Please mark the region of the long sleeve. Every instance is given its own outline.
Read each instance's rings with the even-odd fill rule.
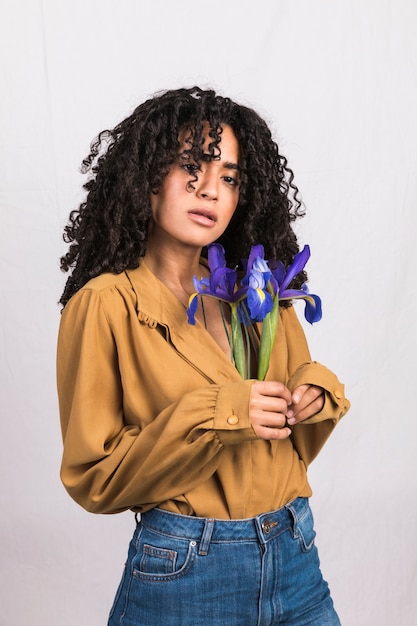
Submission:
[[[145,509],[186,492],[212,475],[218,466],[224,445],[254,439],[255,435],[249,423],[247,407],[251,381],[226,382],[220,386],[200,379],[198,388],[177,395],[177,399],[157,412],[155,397],[160,392],[147,374],[155,359],[160,362],[161,378],[164,374],[164,358],[169,358],[172,348],[155,328],[140,325],[133,311],[136,332],[142,333],[142,367],[136,367],[126,344],[135,340],[130,336],[131,320],[124,310],[126,303],[117,292],[112,296],[88,289],[74,296],[63,313],[58,344],[58,388],[64,447],[61,476],[70,495],[85,508],[94,512],[115,512],[128,508]],[[180,381],[181,372],[170,372],[178,388],[186,391],[187,385]],[[229,415],[238,415],[238,423],[228,424]],[[193,439],[193,432],[199,429],[206,431],[202,436]],[[113,307],[105,307],[110,297]],[[117,320],[112,324],[111,315]]]
[[[281,311],[281,322],[285,327],[285,345],[277,346],[278,350],[285,350],[288,354],[288,378],[286,383],[291,392],[299,386],[305,384],[315,385],[323,388],[325,393],[325,402],[322,410],[312,418],[298,424],[293,428],[292,441],[300,457],[307,467],[318,454],[339,421],[349,411],[350,405],[344,393],[344,386],[338,379],[336,375],[323,365],[315,361],[312,361],[304,333],[293,307]]]

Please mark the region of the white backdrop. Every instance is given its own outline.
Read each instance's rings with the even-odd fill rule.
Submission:
[[[187,0],[0,0],[1,91],[0,106],[1,423],[0,626],[103,626],[120,576],[134,522],[131,513],[98,517],[85,512],[69,499],[58,479],[61,449],[55,385],[55,346],[59,315],[57,302],[66,277],[58,271],[58,258],[65,249],[60,236],[70,210],[78,206],[82,181],[78,168],[95,134],[118,123],[140,102],[157,90],[192,85],[211,86],[258,110],[270,123],[295,172],[309,214],[298,226],[300,240],[313,248],[309,269],[311,288],[323,297],[324,320],[306,331],[314,357],[334,369],[345,383],[353,406],[309,471],[322,565],[344,626],[411,626],[417,623],[417,463],[414,451],[417,432],[414,393],[416,388],[415,271],[417,176],[417,6],[414,0],[218,0],[191,3]]]

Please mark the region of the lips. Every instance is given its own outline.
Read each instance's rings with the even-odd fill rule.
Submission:
[[[216,215],[212,212],[206,209],[195,209],[188,212],[188,214],[192,220],[202,225],[207,226],[214,226],[217,221]]]

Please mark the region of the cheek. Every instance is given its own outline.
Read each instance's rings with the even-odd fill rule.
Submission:
[[[170,201],[170,190],[164,186],[155,194],[151,193],[150,200],[150,205],[153,219],[156,221],[159,221],[165,217],[169,213]]]
[[[228,213],[228,221],[230,221],[235,213],[238,205],[239,199],[239,194],[236,194],[231,200]]]
[[[157,194],[151,194],[150,201],[151,209],[154,219],[158,216],[160,219],[172,212],[181,200],[182,195],[185,193],[185,185],[183,180],[175,173],[168,174],[162,186]]]

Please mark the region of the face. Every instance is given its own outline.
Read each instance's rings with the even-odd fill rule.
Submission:
[[[221,156],[217,159],[203,161],[199,167],[181,154],[188,147],[185,140],[188,134],[187,129],[180,133],[179,138],[181,146],[179,155],[165,179],[158,193],[151,195],[152,222],[149,238],[154,245],[180,245],[200,248],[217,240],[226,229],[235,211],[239,198],[239,148],[237,140],[230,126],[224,126],[220,141]],[[204,148],[213,140],[208,137],[208,127],[204,135],[203,151],[209,153]]]

